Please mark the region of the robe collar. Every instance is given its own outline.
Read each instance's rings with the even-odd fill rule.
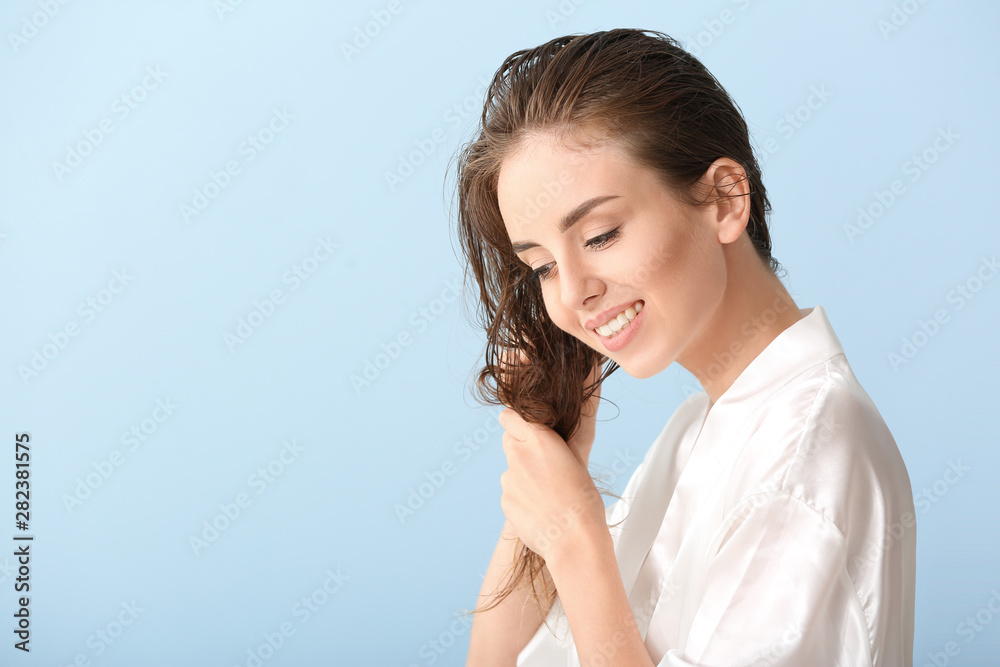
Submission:
[[[719,436],[722,429],[741,428],[747,418],[765,403],[774,392],[801,373],[814,366],[844,352],[823,308],[818,305],[807,309],[799,309],[803,317],[780,333],[746,367],[714,404],[710,404],[707,393],[703,391],[693,394],[683,401],[655,441],[643,461],[645,468],[632,494],[622,496],[629,506],[628,518],[617,528],[620,532],[615,543],[615,553],[626,592],[631,591],[641,566],[660,529],[666,510],[679,478],[677,448],[687,430],[702,423],[697,437],[708,436],[710,441],[719,440],[721,448],[738,445],[732,437]]]

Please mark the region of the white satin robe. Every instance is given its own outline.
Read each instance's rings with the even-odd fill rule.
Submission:
[[[912,666],[916,529],[911,485],[901,454],[881,415],[854,375],[822,306],[802,310],[804,317],[774,338],[712,406],[705,391],[692,395],[679,406],[632,475],[620,499],[607,508],[608,523],[625,522],[610,529],[622,581],[650,657],[657,666],[878,667]],[[579,667],[579,660],[562,603],[557,599],[546,620],[518,656],[517,667]]]

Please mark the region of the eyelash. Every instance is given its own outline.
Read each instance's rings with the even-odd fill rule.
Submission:
[[[591,247],[598,251],[620,236],[620,226],[589,240],[584,247]],[[548,279],[551,265],[545,265],[533,271],[530,275],[529,279],[533,281],[544,281]]]

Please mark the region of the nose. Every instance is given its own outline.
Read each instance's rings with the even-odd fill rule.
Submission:
[[[560,276],[560,299],[563,306],[568,309],[575,310],[580,310],[587,307],[587,301],[600,294],[603,287],[603,282],[595,273],[587,261],[576,258],[567,258],[559,266]]]

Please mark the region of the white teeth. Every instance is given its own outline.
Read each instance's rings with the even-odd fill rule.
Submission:
[[[629,324],[642,309],[643,305],[642,301],[638,301],[631,306],[627,308],[615,318],[611,320],[607,323],[595,329],[598,334],[605,337],[609,337],[616,333]]]

